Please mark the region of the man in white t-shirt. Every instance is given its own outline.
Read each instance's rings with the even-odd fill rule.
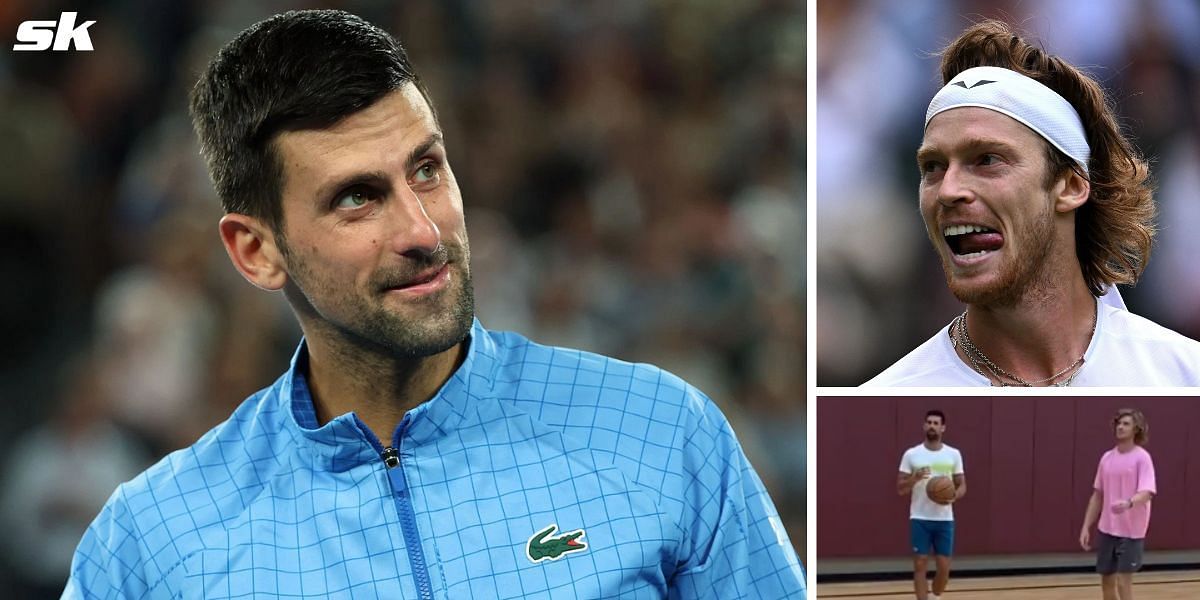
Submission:
[[[942,53],[941,73],[944,85],[927,108],[923,141],[918,151],[920,209],[930,240],[940,258],[949,290],[968,308],[935,336],[869,382],[869,386],[1191,386],[1200,385],[1200,343],[1127,312],[1113,286],[1136,283],[1149,260],[1155,211],[1147,163],[1121,131],[1100,84],[1068,63],[1021,39],[1006,23],[986,21],[970,27]]]
[[[924,425],[925,441],[905,451],[900,463],[896,489],[900,495],[911,495],[910,508],[910,540],[913,553],[914,589],[918,600],[939,600],[947,587],[954,540],[954,521],[952,503],[962,498],[966,492],[965,474],[961,452],[941,441],[946,427],[945,414],[939,410],[931,410],[926,413]],[[954,498],[946,503],[936,503],[925,494],[928,483],[934,477],[951,477],[955,487]],[[927,584],[928,558],[931,554],[935,557],[936,572],[930,596]]]

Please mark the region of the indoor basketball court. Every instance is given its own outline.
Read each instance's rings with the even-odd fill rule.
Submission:
[[[949,600],[1093,600],[1100,595],[1099,576],[1093,573],[1037,575],[953,579],[943,598]],[[1200,597],[1200,570],[1139,573],[1133,577],[1137,600],[1193,600]],[[907,600],[913,598],[912,582],[907,580],[881,582],[817,584],[817,597],[822,599],[865,600]]]
[[[1079,545],[1085,510],[1094,489],[1098,459],[1114,446],[1113,416],[1120,408],[1135,407],[1144,412],[1153,433],[1145,447],[1153,457],[1158,483],[1146,541],[1144,569],[1133,577],[1134,593],[1137,599],[1200,600],[1200,555],[1194,541],[1200,539],[1200,521],[1190,518],[1200,500],[1200,438],[1190,434],[1200,426],[1200,405],[1192,397],[921,397],[921,396],[823,398],[817,405],[818,422],[830,434],[818,437],[817,592],[820,598],[910,599],[914,597],[911,573],[915,531],[909,526],[917,495],[951,497],[955,489],[937,463],[910,463],[903,458],[929,440],[929,410],[938,410],[946,445],[961,453],[965,494],[953,501],[953,563],[944,600],[1037,600],[1097,599],[1102,596],[1099,575],[1096,572],[1096,526],[1093,523],[1091,549],[1084,551]],[[933,464],[932,474],[926,468],[926,485],[905,487],[906,473]],[[932,582],[934,558],[927,559]]]

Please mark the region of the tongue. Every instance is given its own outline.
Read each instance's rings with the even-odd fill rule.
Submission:
[[[1003,246],[1003,238],[1001,234],[994,232],[987,233],[970,233],[959,236],[958,250],[960,254],[967,254],[980,251],[990,251],[997,250]]]

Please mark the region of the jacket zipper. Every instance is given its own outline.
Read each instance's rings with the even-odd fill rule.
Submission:
[[[432,588],[417,526],[414,510],[398,448],[411,419],[406,414],[397,430],[393,445],[383,448],[381,455],[399,514],[402,532],[408,552],[410,564],[417,589],[420,598],[432,600]]]

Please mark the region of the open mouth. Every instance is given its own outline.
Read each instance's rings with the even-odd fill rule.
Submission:
[[[943,235],[950,250],[955,256],[965,259],[970,259],[984,256],[988,253],[998,250],[1004,245],[1003,235],[996,231],[985,226],[970,224],[964,225],[952,225],[944,227]]]

